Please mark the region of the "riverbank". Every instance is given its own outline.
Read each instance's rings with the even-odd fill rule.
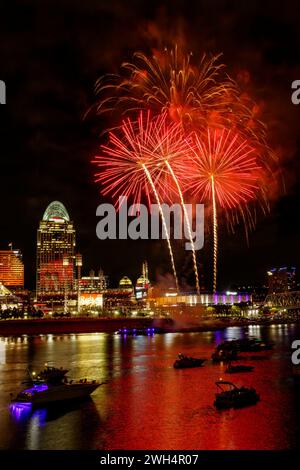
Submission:
[[[151,326],[154,320],[150,319],[139,319],[125,318],[115,319],[107,318],[103,319],[95,318],[54,318],[52,319],[46,319],[6,320],[0,321],[0,336],[20,335],[25,334],[29,335],[44,334],[57,334],[80,333],[107,332],[113,332],[123,327],[132,328],[138,328]]]
[[[264,321],[256,320],[251,321],[244,319],[235,319],[231,320],[225,319],[205,319],[198,323],[193,322],[170,322],[170,320],[163,318],[120,318],[116,319],[112,318],[88,318],[71,318],[65,319],[61,318],[45,319],[4,320],[0,321],[0,336],[24,335],[53,334],[85,333],[104,332],[110,333],[124,327],[128,328],[161,327],[166,332],[185,332],[212,331],[229,327],[256,325],[285,324],[297,322],[295,321],[281,319]]]

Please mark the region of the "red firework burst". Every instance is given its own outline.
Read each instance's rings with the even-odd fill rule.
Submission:
[[[119,118],[120,114],[128,115],[140,110],[151,109],[156,115],[166,111],[172,121],[180,121],[184,128],[188,132],[193,129],[202,131],[208,127],[218,127],[222,126],[235,128],[247,138],[255,142],[256,147],[259,143],[264,152],[272,152],[266,146],[266,127],[260,120],[259,108],[249,96],[241,90],[237,83],[225,71],[225,66],[220,60],[222,54],[215,55],[203,54],[200,60],[191,53],[187,53],[180,47],[175,45],[162,51],[157,50],[150,56],[138,51],[133,56],[132,62],[123,63],[120,75],[106,75],[99,78],[95,86],[97,101],[94,108],[98,114],[109,113]]]
[[[180,158],[185,154],[187,145],[182,133],[182,129],[179,123],[169,123],[166,112],[153,118],[149,112],[140,111],[138,121],[133,121],[129,118],[125,119],[119,129],[109,132],[109,140],[107,144],[101,146],[101,155],[97,155],[93,161],[101,171],[95,174],[96,182],[101,182],[103,195],[110,194],[114,200],[121,196],[125,196],[133,199],[134,203],[139,204],[143,195],[145,194],[150,204],[154,184],[160,200],[171,199],[171,194],[175,193],[174,183],[164,162]]]
[[[202,126],[207,124],[208,119],[228,122],[228,115],[232,115],[233,103],[237,103],[238,91],[236,84],[224,73],[224,66],[219,60],[221,55],[211,56],[204,54],[199,62],[194,61],[192,53],[186,53],[176,45],[163,51],[155,51],[150,57],[140,52],[134,54],[133,61],[122,64],[122,75],[110,75],[102,77],[97,80],[95,90],[98,97],[96,108],[99,114],[114,111],[116,108],[126,113],[142,109],[153,109],[156,114],[167,111],[171,120],[180,121],[188,125],[192,122]]]
[[[116,132],[109,132],[109,144],[101,146],[102,154],[93,161],[102,171],[96,173],[96,182],[102,183],[102,194],[110,194],[115,199],[121,196],[132,198],[134,203],[140,205],[143,194],[147,197],[149,206],[153,196],[159,208],[170,254],[176,286],[178,290],[178,282],[174,258],[167,227],[161,205],[163,198],[172,199],[171,193],[176,185],[169,172],[167,162],[182,155],[187,146],[182,134],[182,126],[176,123],[168,124],[166,113],[152,118],[149,112],[141,111],[137,121],[132,121],[128,117]]]
[[[216,292],[217,286],[218,233],[218,207],[227,210],[236,209],[241,212],[246,224],[244,209],[250,201],[255,199],[259,192],[263,171],[259,164],[258,155],[254,148],[250,146],[248,142],[239,136],[236,132],[224,128],[215,130],[208,129],[206,134],[200,136],[196,133],[192,133],[192,143],[188,142],[190,153],[188,159],[189,163],[176,161],[177,173],[182,175],[193,195],[197,196],[198,200],[205,203],[210,202],[212,209],[213,237],[213,291]]]
[[[236,132],[224,128],[214,130],[208,129],[206,134],[200,136],[196,133],[192,133],[192,140],[187,142],[189,149],[189,164],[186,162],[177,162],[177,171],[184,176],[185,181],[192,194],[197,196],[202,202],[213,201],[214,196],[217,205],[225,209],[232,209],[240,206],[255,198],[260,186],[260,180],[262,176],[262,169],[259,162],[257,153],[253,147]]]

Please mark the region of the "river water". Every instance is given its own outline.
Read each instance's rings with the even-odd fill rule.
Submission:
[[[0,338],[0,449],[147,449],[284,449],[300,447],[300,392],[295,386],[291,373],[291,344],[294,339],[300,339],[300,328],[293,325],[271,325],[228,328],[222,331],[193,333],[158,334],[154,336],[122,337],[104,333],[28,336]],[[20,390],[20,383],[25,377],[26,367],[32,367],[39,371],[47,361],[70,369],[70,377],[99,379],[108,382],[96,390],[91,399],[80,404],[57,406],[51,409],[43,408],[31,411],[29,407],[17,407],[9,404],[9,394]],[[223,365],[213,365],[209,360],[203,368],[175,370],[172,365],[179,351],[195,357],[210,357],[216,343],[223,340],[244,337],[245,333],[276,343],[272,352],[244,354],[243,363],[255,365],[253,373],[229,375],[225,374]],[[262,399],[257,405],[237,410],[216,411],[213,406],[216,389],[215,382],[221,378],[231,380],[238,385],[254,386]]]

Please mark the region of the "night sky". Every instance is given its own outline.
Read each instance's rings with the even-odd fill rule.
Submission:
[[[53,199],[64,203],[77,230],[78,249],[84,256],[84,274],[101,266],[110,277],[112,286],[124,273],[135,279],[140,273],[142,260],[148,259],[151,279],[163,281],[170,271],[168,252],[165,243],[146,241],[101,241],[96,238],[96,207],[103,201],[93,180],[93,169],[90,162],[101,142],[100,135],[106,124],[104,120],[92,115],[83,120],[84,114],[95,101],[93,88],[96,79],[104,73],[117,72],[121,63],[130,59],[135,50],[148,51],[179,41],[200,57],[204,51],[214,53],[221,52],[229,74],[243,81],[246,88],[263,108],[263,118],[269,129],[269,143],[280,153],[285,189],[274,195],[271,214],[258,217],[257,227],[246,242],[242,227],[237,227],[235,235],[228,235],[224,227],[220,239],[219,279],[221,287],[226,288],[235,283],[264,283],[266,270],[270,267],[284,265],[300,266],[300,251],[298,245],[298,227],[300,192],[298,187],[300,134],[300,107],[291,103],[291,82],[300,78],[300,10],[296,1],[182,1],[104,1],[98,0],[74,1],[6,1],[0,0],[0,79],[7,83],[7,105],[0,105],[0,189],[1,197],[0,248],[6,248],[9,242],[23,251],[27,288],[35,288],[36,229],[46,207]],[[187,284],[192,282],[191,261],[179,246],[176,258],[180,275]],[[206,238],[205,252],[198,255],[203,263],[206,286],[210,281],[208,258],[211,242]]]

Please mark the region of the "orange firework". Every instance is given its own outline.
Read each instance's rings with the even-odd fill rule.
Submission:
[[[175,184],[169,171],[166,167],[166,161],[172,161],[182,157],[186,150],[186,142],[179,123],[169,123],[165,114],[153,117],[149,111],[145,112],[141,111],[136,122],[128,118],[124,119],[121,126],[113,131],[109,132],[109,144],[101,146],[102,156],[96,156],[94,162],[102,170],[96,174],[96,182],[101,182],[103,195],[110,194],[115,201],[122,195],[132,199],[135,204],[140,204],[143,195],[147,197],[149,204],[153,194],[152,189],[149,185],[149,179],[145,173],[143,165],[147,167],[161,200],[173,201],[176,191]]]
[[[264,183],[264,177],[270,175],[276,165],[276,156],[266,143],[266,127],[259,117],[258,107],[247,94],[243,93],[235,81],[225,73],[225,67],[220,60],[221,55],[204,55],[198,62],[191,53],[185,54],[178,46],[160,52],[155,50],[151,56],[140,52],[135,53],[131,62],[123,63],[120,75],[107,75],[98,79],[95,90],[98,99],[95,108],[98,114],[110,113],[116,130],[110,134],[108,147],[102,146],[102,157],[96,157],[96,162],[103,171],[95,176],[103,185],[103,194],[131,196],[138,204],[144,194],[151,202],[151,196],[155,195],[156,200],[174,201],[178,195],[184,211],[183,182],[196,195],[200,197],[200,201],[211,206],[213,218],[214,258],[214,290],[216,290],[218,239],[218,221],[221,210],[232,227],[242,217],[246,231],[255,224],[255,213],[251,203],[259,201],[262,208],[268,210],[268,197],[270,189]],[[193,258],[197,289],[199,293],[199,285],[195,252],[193,249]],[[128,117],[118,129],[120,114]],[[149,118],[148,109],[153,117]]]
[[[186,150],[186,144],[180,124],[167,122],[165,114],[151,118],[150,112],[145,113],[141,111],[136,122],[127,118],[117,130],[109,133],[109,144],[101,146],[102,154],[95,157],[94,163],[102,170],[96,173],[96,182],[102,183],[102,193],[111,195],[115,200],[122,196],[132,198],[135,204],[139,204],[144,194],[147,198],[150,204],[153,195],[158,204],[169,249],[174,276],[178,287],[176,270],[169,235],[161,205],[162,197],[171,200],[175,190],[178,190],[176,177],[170,173],[170,160],[181,158]],[[198,276],[196,273],[198,291]]]
[[[261,165],[258,153],[249,143],[236,132],[224,128],[212,130],[208,128],[206,135],[202,134],[200,138],[196,131],[192,133],[192,140],[187,141],[190,150],[187,161],[176,161],[176,170],[192,194],[197,196],[197,201],[205,203],[210,202],[212,208],[214,249],[213,290],[216,291],[217,277],[218,231],[218,208],[227,211],[237,209],[242,212],[244,207],[251,201],[258,198],[262,190],[262,183],[264,175],[264,170]]]
[[[122,75],[107,75],[98,79],[95,88],[98,99],[96,108],[98,113],[113,112],[116,108],[119,112],[128,113],[141,109],[150,108],[158,114],[166,110],[172,120],[179,121],[186,127],[199,127],[214,123],[220,125],[250,119],[248,108],[239,99],[239,90],[236,84],[224,71],[224,65],[219,61],[221,54],[213,56],[203,55],[199,63],[194,62],[192,53],[186,54],[176,46],[161,52],[157,51],[150,57],[140,52],[135,53],[132,62],[122,63]]]
[[[201,59],[197,62],[192,53],[186,53],[176,45],[170,49],[166,48],[162,51],[155,51],[149,56],[141,52],[136,52],[133,56],[132,62],[123,62],[120,75],[106,75],[98,79],[95,86],[95,92],[98,98],[95,108],[98,114],[107,113],[116,114],[130,114],[141,109],[150,109],[156,114],[166,111],[172,121],[180,122],[186,131],[193,129],[204,132],[207,127],[218,127],[222,126],[235,128],[245,137],[254,141],[255,145],[261,145],[261,151],[269,153],[274,158],[271,151],[266,145],[266,127],[259,117],[256,104],[240,88],[235,81],[225,72],[225,66],[220,60],[222,54],[213,55],[203,54]]]

